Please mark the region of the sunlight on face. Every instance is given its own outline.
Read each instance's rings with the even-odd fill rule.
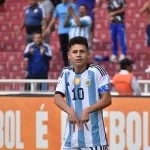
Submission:
[[[84,45],[76,44],[74,45],[70,48],[70,49],[68,53],[68,57],[71,61],[74,66],[82,66],[88,63],[88,58],[90,54],[87,49]]]

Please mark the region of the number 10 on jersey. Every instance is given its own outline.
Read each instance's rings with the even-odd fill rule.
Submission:
[[[73,100],[83,100],[84,98],[84,92],[83,88],[81,88],[75,89],[75,88],[72,90],[73,94]]]

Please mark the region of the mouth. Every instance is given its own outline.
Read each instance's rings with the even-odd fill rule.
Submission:
[[[82,59],[76,59],[77,64],[78,63],[81,63],[82,61]]]

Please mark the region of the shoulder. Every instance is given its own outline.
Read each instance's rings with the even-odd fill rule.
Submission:
[[[50,45],[46,43],[43,43],[43,47],[44,46],[51,49]]]
[[[102,77],[108,75],[104,68],[98,65],[92,64],[90,64],[89,67],[90,70],[97,74],[100,74]]]
[[[35,43],[34,42],[27,44],[26,48],[27,47],[31,47],[35,45]]]
[[[84,16],[82,17],[81,18],[81,19],[89,22],[92,22],[92,20],[90,16]]]
[[[66,73],[73,72],[73,66],[67,66],[69,67],[64,67],[61,72],[60,77],[61,77]]]

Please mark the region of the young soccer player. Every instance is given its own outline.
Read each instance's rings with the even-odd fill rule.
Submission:
[[[88,43],[86,38],[82,37],[75,37],[70,40],[69,44],[69,48],[68,57],[71,61],[73,65],[69,67],[65,67],[62,72],[58,80],[59,80],[57,85],[55,94],[54,101],[57,106],[68,114],[68,117],[64,141],[62,145],[61,150],[108,150],[108,145],[106,137],[105,129],[103,120],[102,109],[110,105],[111,103],[110,87],[109,86],[110,82],[109,77],[106,71],[101,67],[97,65],[88,64],[88,58],[90,54],[88,51]],[[66,98],[66,103],[63,99],[64,95]]]

